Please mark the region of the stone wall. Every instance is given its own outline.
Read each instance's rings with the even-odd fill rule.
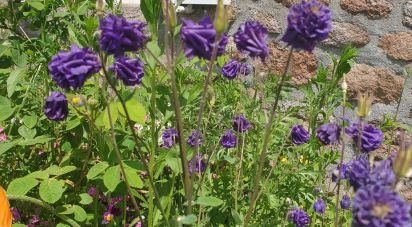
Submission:
[[[328,54],[338,54],[345,45],[350,43],[359,48],[359,56],[354,64],[352,71],[347,76],[349,87],[349,98],[355,98],[358,91],[365,92],[371,92],[375,98],[371,119],[382,118],[383,114],[393,114],[396,110],[397,102],[403,95],[398,116],[399,120],[412,126],[412,79],[405,80],[405,69],[412,68],[412,0],[321,0],[331,8],[333,17],[333,29],[329,38],[316,48],[313,54],[302,52],[295,52],[292,66],[293,82],[297,84],[305,84],[309,78],[315,75],[317,67],[320,62],[327,65],[331,64]],[[289,5],[300,0],[232,0],[229,13],[230,17],[229,34],[235,33],[239,25],[247,20],[257,20],[267,27],[270,33],[270,57],[263,69],[278,73],[283,69],[287,52],[284,44],[279,41],[282,34],[286,27],[286,19]],[[213,7],[201,6],[195,6],[193,14],[187,16],[196,19],[200,18],[206,13],[213,16],[214,12]],[[143,18],[136,14],[139,10],[135,3],[125,0],[124,6],[125,16]],[[405,83],[405,90],[401,89]]]

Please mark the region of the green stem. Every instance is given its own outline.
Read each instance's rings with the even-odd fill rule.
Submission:
[[[9,195],[7,196],[8,200],[14,200],[31,203],[41,207],[44,208],[50,212],[55,215],[62,220],[67,223],[74,227],[80,227],[80,226],[77,222],[70,218],[64,215],[60,214],[51,206],[38,199],[22,195]]]
[[[269,121],[266,126],[264,136],[263,143],[263,147],[260,156],[255,176],[253,190],[249,207],[244,220],[244,226],[247,227],[250,218],[254,210],[256,202],[258,192],[259,188],[259,182],[263,171],[264,163],[266,158],[266,154],[269,144],[272,128],[273,123],[279,103],[281,91],[283,87],[286,77],[288,73],[290,64],[292,60],[293,48],[291,48],[289,54],[286,66],[284,71],[282,75],[276,91],[275,97],[275,101],[269,119]]]
[[[156,123],[155,125],[156,117],[156,112],[155,114],[156,108],[156,77],[155,70],[152,71],[151,86],[151,113],[150,111],[151,117],[151,132],[152,144],[151,151],[149,159],[149,167],[151,172],[153,172],[154,164],[154,157],[157,146],[158,141],[157,143]],[[152,188],[149,188],[149,213],[148,222],[149,226],[153,226],[153,215],[154,217],[153,211],[154,213],[153,204],[153,192]]]

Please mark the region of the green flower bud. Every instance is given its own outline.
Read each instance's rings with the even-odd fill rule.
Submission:
[[[400,149],[397,154],[393,164],[393,170],[397,177],[399,177],[399,178],[407,176],[408,172],[411,170],[412,164],[412,146],[410,146],[407,150],[403,143]]]
[[[219,35],[226,31],[227,23],[227,17],[224,5],[223,0],[218,0],[218,2],[216,10],[215,18],[214,22],[214,26],[216,31]]]
[[[370,95],[368,94],[359,94],[358,97],[358,116],[361,118],[363,118],[369,115],[371,104],[372,106],[372,99]]]

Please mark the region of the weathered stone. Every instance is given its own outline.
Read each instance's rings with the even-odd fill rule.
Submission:
[[[261,11],[262,10],[253,9],[251,13],[251,17],[250,19],[255,21],[259,21],[263,26],[267,28],[269,33],[273,33],[277,34],[281,33],[281,28],[276,18],[273,14]]]
[[[356,25],[350,23],[342,22],[332,22],[332,30],[327,40],[323,41],[327,45],[341,47],[346,45],[350,43],[357,47],[361,47],[364,46],[370,42],[370,37],[368,32],[364,29]]]
[[[410,179],[406,178],[407,179],[403,179],[400,183],[399,189],[399,193],[404,200],[410,204],[412,203],[412,181],[411,183]]]
[[[375,102],[387,104],[390,104],[398,101],[401,95],[402,87],[404,83],[404,78],[395,74],[395,73],[389,70],[382,67],[375,67],[363,64],[355,64],[352,68],[350,72],[346,76],[348,87],[348,98],[354,100],[356,99],[359,92],[364,93],[369,92],[373,97]]]
[[[317,66],[317,60],[314,54],[309,52],[301,51],[295,51],[292,56],[292,64],[290,70],[292,77],[292,82],[297,85],[305,84],[316,74]],[[268,59],[266,59],[266,64],[257,67],[262,71],[273,73],[277,75],[281,75],[284,71],[289,53],[289,48],[282,48],[278,43],[272,42],[268,44],[270,53]]]
[[[343,9],[353,14],[357,14],[360,13],[364,14],[371,19],[378,19],[383,17],[387,17],[391,12],[393,7],[392,0],[341,0],[340,4],[342,9]]]
[[[299,2],[302,0],[275,0],[278,2],[287,7],[289,7],[294,4]],[[327,5],[331,4],[330,3],[330,0],[319,0],[323,3]]]
[[[402,21],[404,25],[412,28],[412,0],[409,0],[405,2],[403,6],[403,21]]]
[[[384,35],[380,40],[379,44],[378,46],[383,49],[386,53],[386,54],[395,59],[400,60],[411,61],[412,59],[412,32],[400,32],[396,33],[393,33]]]

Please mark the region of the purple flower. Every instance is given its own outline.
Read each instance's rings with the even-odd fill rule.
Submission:
[[[297,145],[300,145],[308,142],[310,138],[309,132],[302,126],[304,125],[294,125],[292,128],[291,132],[292,142]]]
[[[372,184],[361,188],[356,192],[353,203],[352,212],[353,213],[352,226],[362,226],[379,227],[383,226],[400,227],[410,226],[412,222],[410,211],[410,204],[402,200],[396,192],[392,192],[388,187],[384,187]]]
[[[99,72],[101,66],[95,53],[93,53],[90,49],[86,48],[80,48],[76,45],[72,45],[70,51],[62,51],[58,52],[55,56],[53,56],[48,66],[49,71],[53,80],[62,88],[67,89],[78,89],[82,87],[87,79],[93,74]]]
[[[313,206],[314,211],[320,214],[324,214],[324,213],[326,209],[326,205],[323,199],[319,198],[315,201],[315,202]]]
[[[238,132],[242,133],[246,131],[251,127],[250,123],[244,116],[244,114],[240,114],[240,115],[233,118],[233,129],[237,132]]]
[[[125,57],[119,57],[110,68],[111,71],[115,72],[116,76],[123,81],[123,83],[127,86],[133,86],[141,84],[143,76],[144,76],[144,64],[138,59],[132,59]]]
[[[32,220],[31,218],[29,225],[28,223],[28,227],[34,227],[39,225],[41,221],[39,216],[37,215],[32,215]]]
[[[329,33],[331,30],[331,13],[328,7],[316,0],[312,0],[310,1],[303,1],[300,3],[294,5],[289,9],[287,30],[281,40],[294,48],[302,49],[310,52],[315,48],[316,44],[327,38]]]
[[[195,130],[193,130],[191,135],[189,137],[187,141],[187,142],[191,147],[195,147],[196,145],[196,138],[198,140],[198,144],[197,145],[200,146],[202,145],[202,134],[199,132]]]
[[[290,220],[294,223],[295,227],[304,227],[309,225],[310,221],[310,219],[306,212],[302,209],[298,208],[300,209],[296,209],[289,212],[288,216]]]
[[[350,176],[348,176],[349,166],[346,164],[342,164],[342,168],[338,168],[340,167],[338,165],[332,172],[332,176],[331,178],[332,182],[337,182],[338,180],[339,172],[341,173],[340,176],[341,179],[346,179]]]
[[[44,108],[44,112],[48,119],[55,121],[61,121],[65,119],[68,115],[68,103],[66,97],[63,93],[59,92],[51,92],[51,94],[46,100]]]
[[[324,124],[320,126],[317,130],[317,132],[316,137],[325,145],[333,144],[337,142],[339,139],[341,130],[339,126],[337,124],[333,123],[327,123],[329,124]]]
[[[249,54],[253,58],[260,57],[263,62],[269,53],[267,42],[268,32],[266,28],[258,22],[254,21],[248,21],[245,23],[240,25],[237,32],[234,35],[234,41],[239,51],[245,54]]]
[[[93,187],[89,187],[87,192],[89,196],[90,195],[91,197],[95,197],[97,192],[96,187],[92,186]]]
[[[225,131],[220,140],[220,144],[225,148],[232,148],[236,147],[237,143],[237,139],[232,130],[229,129]]]
[[[169,149],[175,144],[178,138],[178,134],[176,129],[174,128],[168,128],[163,131],[162,136],[163,144],[161,146],[166,148]]]
[[[99,41],[101,49],[109,54],[114,54],[115,56],[119,56],[123,55],[126,51],[136,51],[144,47],[145,43],[149,38],[145,36],[144,31],[145,24],[138,21],[127,21],[124,17],[120,16],[115,16],[111,14],[100,20],[100,24],[99,28],[101,31],[100,39]]]
[[[387,159],[375,163],[369,179],[368,180],[368,184],[377,184],[385,186],[391,186],[396,180],[396,176],[392,168],[392,161],[391,159]]]
[[[20,222],[21,218],[21,215],[18,209],[14,207],[13,207],[10,209],[13,217],[13,222],[16,223],[16,222]]]
[[[107,225],[108,224],[114,219],[114,215],[110,212],[108,211],[107,210],[104,214],[103,218],[102,223],[103,224]]]
[[[205,164],[203,160],[202,154],[199,153],[196,155],[189,161],[188,166],[190,175],[194,173],[192,172],[195,171],[195,173],[200,173],[204,172],[206,168]]]
[[[211,59],[212,52],[217,34],[214,28],[213,22],[209,16],[205,16],[198,24],[188,19],[183,19],[180,35],[184,45],[184,49],[186,57],[191,58],[195,56],[209,60]],[[218,43],[217,52],[217,56],[224,54],[225,50],[225,46],[227,45],[228,39],[226,34],[223,34]]]
[[[360,125],[358,124],[352,124],[351,126],[346,128],[345,131],[353,140],[355,145],[357,145],[359,140],[359,134],[361,134],[361,138],[360,145],[361,150],[368,153],[375,150],[379,148],[383,140],[384,135],[383,134],[381,130],[373,126],[368,124],[364,126],[360,133]]]
[[[252,66],[246,63],[240,63],[238,71],[239,71],[239,74],[245,76],[251,74],[252,70]]]
[[[348,195],[344,195],[341,201],[340,202],[340,207],[343,209],[349,209],[351,204],[351,200],[349,196]]]
[[[229,62],[224,65],[221,72],[222,72],[223,76],[230,80],[234,79],[238,75],[240,66],[241,63],[235,60],[230,60]]]
[[[350,161],[350,166],[348,174],[350,183],[354,188],[356,190],[362,186],[367,184],[367,182],[370,176],[370,168],[369,161],[367,155],[362,155],[357,158],[353,160]]]

